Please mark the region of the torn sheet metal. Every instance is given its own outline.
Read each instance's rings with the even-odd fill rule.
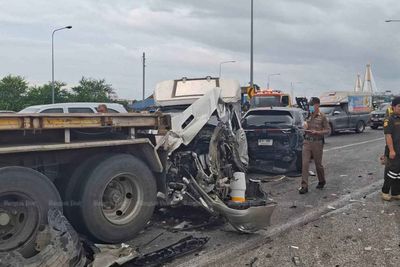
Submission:
[[[201,187],[196,181],[193,177],[190,181],[188,179],[187,182],[192,186],[201,194],[206,208],[217,212],[223,215],[234,228],[241,232],[248,233],[256,232],[261,229],[266,229],[270,225],[271,221],[272,214],[277,204],[273,202],[264,205],[249,207],[245,209],[234,209],[227,206],[217,197],[213,198],[208,195]]]
[[[188,145],[199,132],[206,124],[209,120],[213,113],[217,110],[219,115],[223,115],[225,112],[225,106],[219,103],[221,88],[215,88],[212,90],[208,91],[205,95],[201,97],[185,110],[181,113],[177,114],[171,118],[171,129],[165,136],[162,141],[158,146],[164,145],[164,149],[170,153],[177,149],[181,144]]]
[[[139,255],[135,249],[126,244],[122,243],[117,245],[100,244],[96,244],[95,247],[98,248],[99,252],[96,252],[94,256],[94,261],[88,266],[95,267],[105,267],[112,266],[115,264],[121,265],[133,259]]]

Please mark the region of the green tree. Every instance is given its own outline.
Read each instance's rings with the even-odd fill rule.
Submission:
[[[30,87],[26,95],[24,103],[25,107],[33,105],[37,105],[50,104],[52,103],[52,88],[51,83],[50,83],[39,86]],[[54,86],[55,98],[55,103],[62,103],[69,102],[73,101],[73,96],[67,90],[62,88],[67,84],[60,82],[55,82]]]
[[[81,77],[83,78],[79,81],[79,85],[71,88],[74,98],[76,102],[111,102],[110,95],[114,94],[114,90],[111,85],[106,83],[105,79],[96,80],[96,79]]]
[[[19,76],[7,75],[0,80],[0,110],[9,110],[18,111],[24,107],[24,97],[28,89],[28,84],[23,77]]]

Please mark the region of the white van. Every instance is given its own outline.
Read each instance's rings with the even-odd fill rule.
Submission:
[[[109,113],[127,113],[127,111],[123,105],[115,103],[106,103],[84,102],[77,102],[75,103],[62,103],[43,105],[37,105],[28,107],[18,112],[19,113],[97,113],[97,107],[101,104],[106,104]]]

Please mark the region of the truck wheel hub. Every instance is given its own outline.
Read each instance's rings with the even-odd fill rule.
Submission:
[[[122,201],[122,196],[121,192],[117,191],[114,191],[112,195],[112,199],[113,203],[117,205],[121,203],[120,202]]]
[[[38,227],[39,217],[39,211],[35,205],[27,206],[20,203],[36,203],[29,197],[23,193],[7,192],[0,196],[0,251],[10,251],[20,246],[29,240]]]
[[[0,212],[0,226],[5,226],[9,224],[11,220],[11,219],[10,215],[6,212],[2,212],[4,211]]]
[[[136,183],[135,177],[130,174],[120,174],[113,178],[107,186],[104,191],[103,196],[103,213],[106,219],[111,222],[118,225],[122,225],[128,223],[135,215],[139,207],[139,201],[142,197]]]

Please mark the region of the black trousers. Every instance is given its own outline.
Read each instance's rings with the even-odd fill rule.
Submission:
[[[384,176],[384,183],[382,188],[382,192],[388,194],[390,193],[393,197],[394,196],[400,195],[400,158],[396,157],[394,160],[388,159],[385,167]]]

